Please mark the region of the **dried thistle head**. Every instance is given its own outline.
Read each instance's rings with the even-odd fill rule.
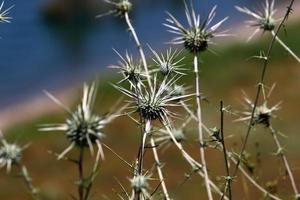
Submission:
[[[8,7],[10,8],[5,9],[3,8],[4,4],[4,1],[3,1],[0,6],[0,23],[10,23],[10,20],[13,18],[8,16],[9,15],[9,11],[14,7],[12,6]]]
[[[152,180],[151,175],[146,173],[147,174],[136,175],[131,179],[130,180],[131,186],[132,188],[135,193],[139,193],[141,195],[142,199],[151,199],[151,195],[148,191],[150,186],[149,183],[150,180]]]
[[[166,56],[162,54],[160,55],[154,50],[150,47],[150,49],[152,52],[154,56],[153,60],[157,68],[159,69],[153,71],[155,72],[159,72],[164,76],[175,74],[185,75],[182,71],[187,70],[181,67],[185,64],[181,64],[185,57],[180,57],[181,51],[174,50],[174,52],[171,48],[166,52]]]
[[[168,143],[173,143],[173,140],[168,131],[164,129],[161,129],[156,135],[154,140],[162,145],[164,145]],[[182,143],[186,138],[184,131],[182,128],[177,128],[179,129],[173,129],[171,133],[172,133],[173,136],[178,143]]]
[[[123,17],[126,13],[129,13],[132,9],[133,5],[132,4],[129,0],[105,0],[103,1],[111,5],[113,8],[109,11],[103,14],[98,15],[97,18],[99,18],[107,15],[114,14],[114,15]]]
[[[275,19],[274,16],[277,10],[274,8],[275,0],[265,0],[265,2],[262,6],[262,10],[258,10],[252,11],[249,9],[245,7],[241,7],[237,6],[236,7],[237,10],[250,16],[255,19],[247,21],[248,24],[252,27],[256,27],[255,31],[251,34],[247,41],[250,41],[261,29],[263,32],[268,31],[273,31],[275,28],[276,24],[278,21],[278,19]]]
[[[122,87],[114,85],[116,86],[114,87],[124,94],[132,99],[131,103],[133,103],[135,110],[138,111],[145,120],[159,120],[163,123],[169,124],[169,117],[174,115],[169,109],[170,107],[181,106],[175,100],[186,98],[192,95],[173,96],[174,91],[166,91],[170,86],[174,85],[179,78],[175,76],[168,81],[166,76],[163,81],[158,85],[156,76],[154,76],[153,83],[154,89],[148,89],[145,87],[143,87],[134,91],[130,91]]]
[[[0,131],[1,140],[2,144],[0,148],[0,168],[6,166],[7,172],[8,174],[11,170],[12,165],[16,165],[20,163],[22,155],[22,152],[25,147],[21,147],[16,144],[12,143],[8,143],[3,137],[2,133]]]
[[[113,68],[119,70],[119,74],[120,72],[123,76],[124,78],[118,83],[121,83],[125,81],[129,81],[129,82],[132,86],[136,86],[140,84],[142,84],[142,79],[143,81],[146,77],[146,74],[143,73],[141,69],[141,62],[135,62],[132,56],[128,54],[128,52],[127,51],[124,57],[120,54],[120,53],[115,50],[114,50],[120,58],[121,60],[119,63],[119,65],[111,65],[110,68]]]
[[[253,125],[255,125],[260,124],[265,126],[268,127],[270,126],[270,120],[275,117],[274,112],[280,109],[281,102],[278,103],[271,107],[268,105],[268,101],[271,94],[275,86],[274,84],[266,97],[264,94],[264,99],[262,103],[255,108],[253,118]],[[250,120],[252,115],[252,111],[254,107],[254,104],[245,93],[244,95],[245,107],[246,111],[241,112],[243,116],[236,120],[237,121],[245,121]]]
[[[200,18],[200,15],[196,15],[195,11],[192,5],[189,7],[185,2],[185,12],[188,24],[188,28],[184,27],[172,14],[168,13],[169,18],[166,19],[167,23],[163,24],[170,29],[168,31],[177,35],[171,42],[173,44],[184,44],[185,48],[192,53],[197,53],[202,52],[207,50],[212,42],[212,38],[228,36],[227,31],[223,31],[219,32],[218,30],[221,25],[229,18],[227,17],[223,19],[214,25],[210,26],[216,14],[216,6],[211,10],[208,16],[204,19]]]
[[[79,147],[83,148],[88,147],[93,155],[93,145],[96,144],[98,148],[101,152],[101,157],[104,158],[102,150],[101,141],[104,136],[103,129],[115,116],[100,116],[96,114],[92,113],[94,103],[96,96],[96,88],[94,83],[90,86],[85,84],[83,89],[83,93],[82,102],[78,105],[76,110],[73,112],[61,103],[55,97],[48,93],[47,94],[50,98],[65,109],[69,113],[70,117],[63,123],[50,124],[42,125],[44,126],[38,130],[43,131],[63,131],[66,137],[69,141],[71,143],[69,147],[61,153],[58,157],[59,160],[74,147]]]

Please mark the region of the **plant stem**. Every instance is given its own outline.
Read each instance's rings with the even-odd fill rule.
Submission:
[[[196,53],[194,56],[194,67],[195,79],[196,93],[197,113],[197,117],[198,131],[200,146],[201,164],[203,165],[204,179],[208,197],[209,200],[213,200],[213,195],[212,197],[211,189],[209,183],[209,179],[208,175],[206,162],[205,155],[204,144],[204,140],[202,128],[202,116],[201,105],[200,86],[198,61],[198,57]]]
[[[79,151],[78,168],[79,177],[78,190],[79,200],[83,200],[84,196],[84,183],[83,166],[84,151],[84,147],[82,146],[81,145]]]
[[[196,172],[202,177],[204,178],[205,176],[203,171],[200,170],[203,170],[202,164],[199,163],[186,152],[181,144],[178,142],[177,141],[173,135],[170,127],[169,126],[169,125],[164,124],[164,126],[169,134],[172,140],[175,145],[180,151],[183,157],[187,162],[187,163],[191,165],[192,168],[197,168]],[[220,190],[209,178],[208,181],[208,182],[215,191],[216,191],[221,197],[223,193]],[[228,200],[228,199],[225,195],[225,199]]]
[[[286,45],[285,44],[275,33],[276,32],[272,31],[271,32],[273,36],[274,38],[275,36],[276,41],[289,53],[296,59],[299,64],[300,62],[300,58]]]
[[[227,192],[228,189],[228,191],[229,199],[231,200],[232,199],[231,184],[232,179],[231,178],[229,170],[229,165],[227,156],[227,152],[224,137],[224,116],[223,101],[221,101],[220,104],[220,111],[221,115],[220,126],[221,139],[223,154],[225,163],[226,173],[226,182],[223,194],[221,198],[221,200],[223,200],[224,196]]]
[[[126,12],[125,15],[125,19],[130,31],[132,34],[135,41],[137,47],[139,51],[140,55],[144,68],[147,77],[147,81],[151,90],[153,90],[152,84],[150,79],[148,67],[146,59],[142,46],[136,33],[134,28],[131,23],[128,12]]]
[[[165,198],[163,199],[167,200],[171,200],[170,199],[166,185],[161,167],[161,164],[158,156],[158,152],[157,151],[155,142],[152,136],[150,138],[151,146],[153,153],[154,158],[156,163],[156,167],[160,181]]]
[[[296,197],[300,197],[296,184],[291,168],[285,154],[284,153],[283,148],[280,143],[276,132],[272,126],[269,126],[270,131],[274,141],[275,141],[276,145],[278,149],[278,156],[279,154],[281,158],[287,172],[294,192]]]
[[[279,32],[280,31],[291,12],[294,4],[294,0],[291,0],[291,1],[287,9],[287,11],[284,17],[278,27],[271,41],[266,55],[264,59],[262,71],[260,79],[258,83],[258,87],[253,107],[251,114],[251,118],[250,118],[246,134],[246,136],[243,142],[240,153],[239,154],[239,158],[237,161],[237,162],[233,175],[233,177],[236,176],[237,171],[238,171],[242,156],[246,148],[250,134],[250,133],[252,129],[255,111],[257,107],[261,91],[264,84],[264,81],[267,68],[269,64],[269,61],[271,53],[273,49],[274,44],[276,40],[276,38]]]
[[[32,179],[29,174],[27,169],[23,164],[21,167],[20,165],[21,171],[21,176],[23,179],[31,195],[34,200],[39,200],[40,198],[38,189],[34,186],[33,187],[32,180]]]

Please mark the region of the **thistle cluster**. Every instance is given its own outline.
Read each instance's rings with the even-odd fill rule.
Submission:
[[[211,26],[211,24],[215,17],[216,13],[216,6],[212,9],[207,17],[203,20],[199,17],[201,16],[196,14],[194,9],[192,5],[189,7],[185,2],[185,11],[186,17],[188,24],[188,29],[183,25],[171,14],[167,13],[169,17],[166,21],[168,21],[164,25],[170,29],[168,31],[177,35],[170,43],[173,44],[183,44],[185,48],[192,53],[199,53],[205,51],[209,48],[209,44],[211,44],[213,38],[228,36],[228,34],[226,34],[227,30],[223,31],[218,30],[221,25],[229,18],[227,17],[223,19],[217,23]]]

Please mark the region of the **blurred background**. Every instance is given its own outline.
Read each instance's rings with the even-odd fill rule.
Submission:
[[[26,149],[23,161],[28,167],[36,184],[43,190],[46,199],[70,199],[70,193],[75,192],[76,168],[69,163],[57,160],[46,152],[50,149],[59,152],[68,144],[62,134],[41,134],[36,130],[39,124],[61,121],[66,115],[53,103],[45,97],[43,90],[47,90],[61,98],[63,102],[71,107],[79,101],[80,87],[84,81],[99,79],[99,90],[97,111],[103,114],[119,94],[109,84],[118,80],[115,72],[107,69],[108,65],[117,63],[120,58],[112,51],[112,47],[122,53],[129,50],[134,56],[138,56],[134,43],[128,32],[124,21],[112,16],[95,19],[96,15],[107,12],[109,5],[99,0],[50,0],[28,1],[6,0],[6,6],[15,5],[10,14],[13,18],[11,24],[1,24],[0,29],[0,95],[0,128],[4,130],[9,141],[16,141],[21,144],[31,143],[30,147]],[[212,127],[218,125],[218,115],[216,108],[220,99],[235,109],[241,109],[242,88],[252,97],[255,91],[255,85],[260,73],[260,61],[248,59],[266,49],[270,38],[267,33],[250,43],[244,42],[252,32],[243,22],[248,17],[235,10],[234,6],[259,7],[263,0],[226,0],[200,0],[195,4],[200,13],[207,14],[214,5],[218,5],[216,21],[228,15],[229,19],[222,28],[230,28],[236,36],[219,42],[214,48],[218,55],[203,54],[201,75],[204,93],[208,96],[210,102],[204,109],[205,122]],[[273,95],[272,103],[283,101],[283,109],[278,112],[278,119],[274,120],[275,127],[289,137],[281,138],[288,153],[299,186],[300,188],[299,133],[300,94],[299,89],[300,77],[299,66],[280,46],[275,45],[266,83],[270,86],[276,82],[277,86]],[[131,14],[132,21],[143,44],[149,44],[155,49],[163,51],[169,47],[166,43],[173,37],[162,24],[166,17],[165,11],[171,12],[182,21],[184,20],[183,0],[144,0],[133,2],[134,8]],[[254,131],[252,140],[249,144],[249,150],[253,155],[253,162],[257,162],[257,154],[259,154],[259,169],[256,173],[260,175],[258,181],[264,185],[277,180],[276,191],[286,199],[291,199],[289,186],[282,168],[272,166],[280,166],[280,160],[271,155],[275,151],[275,147],[263,128]],[[189,168],[182,162],[182,167],[177,166],[177,152],[171,148],[162,158],[166,163],[167,182],[178,198],[197,199],[206,196],[200,180],[197,176],[180,187],[185,175]],[[108,128],[105,142],[131,162],[134,158],[138,147],[138,137],[132,121],[123,118],[117,120]],[[121,191],[113,176],[121,180],[124,185],[128,185],[129,169],[121,168],[122,163],[107,151],[108,158],[103,164],[94,191],[95,197],[118,199],[112,190]],[[9,200],[30,199],[23,184],[15,177],[8,176],[1,169],[0,178],[0,199]],[[300,17],[297,12],[300,5],[296,5],[295,12],[284,32],[279,35],[296,54],[300,56]],[[245,131],[245,126],[231,122],[235,117],[227,116],[227,135],[235,135],[228,140],[233,150],[238,147]],[[235,183],[235,190],[238,194],[236,199],[259,199],[263,196],[250,185]],[[223,161],[219,154],[212,150],[208,159],[212,166],[211,175],[220,176],[224,174]],[[193,130],[188,130],[190,137],[187,147],[197,156],[196,137]],[[282,0],[277,2],[279,14],[284,13],[287,2]],[[188,83],[193,83],[190,75],[183,80]],[[187,57],[187,66],[192,58]]]

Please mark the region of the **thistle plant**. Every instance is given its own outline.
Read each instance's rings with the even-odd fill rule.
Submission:
[[[248,15],[255,19],[251,20],[247,21],[247,22],[250,26],[251,27],[255,27],[255,28],[254,32],[250,35],[247,41],[249,41],[257,34],[261,31],[264,33],[266,32],[270,32],[280,45],[291,55],[296,59],[296,61],[300,63],[300,59],[277,35],[277,33],[275,36],[275,29],[278,24],[282,19],[276,19],[275,16],[277,10],[275,7],[275,0],[265,0],[265,2],[262,6],[262,10],[250,10],[249,8],[236,6],[237,10]]]
[[[107,12],[103,14],[98,15],[97,18],[103,17],[104,16],[113,14],[114,15],[120,17],[124,17],[124,15],[132,10],[132,3],[128,0],[103,0],[113,8]]]
[[[56,157],[59,159],[65,158],[65,155],[75,147],[79,149],[79,156],[78,161],[74,162],[78,165],[79,178],[78,189],[78,195],[80,200],[85,200],[89,196],[90,190],[88,187],[85,187],[84,180],[83,169],[84,149],[88,147],[92,156],[94,153],[94,145],[97,145],[98,151],[96,161],[99,155],[104,160],[104,154],[101,143],[104,136],[103,130],[105,126],[118,116],[118,114],[109,114],[105,116],[101,116],[93,113],[93,108],[97,92],[95,82],[90,86],[84,83],[83,91],[83,95],[81,103],[77,107],[77,109],[73,112],[67,107],[65,106],[57,99],[54,96],[47,92],[46,93],[52,100],[63,108],[70,116],[64,123],[48,124],[43,125],[40,131],[63,131],[65,134],[65,136],[70,143],[69,147],[68,147],[60,154]],[[122,108],[118,111],[122,113]]]
[[[174,44],[183,44],[186,50],[193,54],[194,58],[195,87],[197,109],[197,113],[198,131],[200,146],[201,163],[204,168],[205,180],[205,184],[209,200],[213,199],[212,193],[210,188],[206,162],[204,148],[204,138],[202,130],[202,115],[200,89],[198,54],[210,49],[208,45],[212,44],[212,39],[218,37],[224,37],[229,35],[227,30],[223,31],[218,30],[223,23],[229,18],[226,17],[212,26],[210,26],[216,15],[216,6],[211,10],[209,14],[204,20],[196,13],[192,4],[189,8],[184,1],[185,7],[185,11],[187,22],[190,27],[186,28],[171,14],[167,13],[169,17],[164,25],[169,28],[169,32],[178,35],[169,43]]]
[[[137,175],[130,179],[132,190],[133,188],[133,194],[131,198],[132,199],[134,199],[134,194],[140,194],[141,196],[141,200],[151,199],[151,195],[148,190],[150,186],[149,185],[149,180],[151,180],[151,176],[146,174],[142,175]]]
[[[4,1],[3,1],[0,6],[0,23],[10,23],[10,20],[13,18],[7,15],[11,14],[8,12],[15,6],[11,6],[5,9],[4,6]]]

